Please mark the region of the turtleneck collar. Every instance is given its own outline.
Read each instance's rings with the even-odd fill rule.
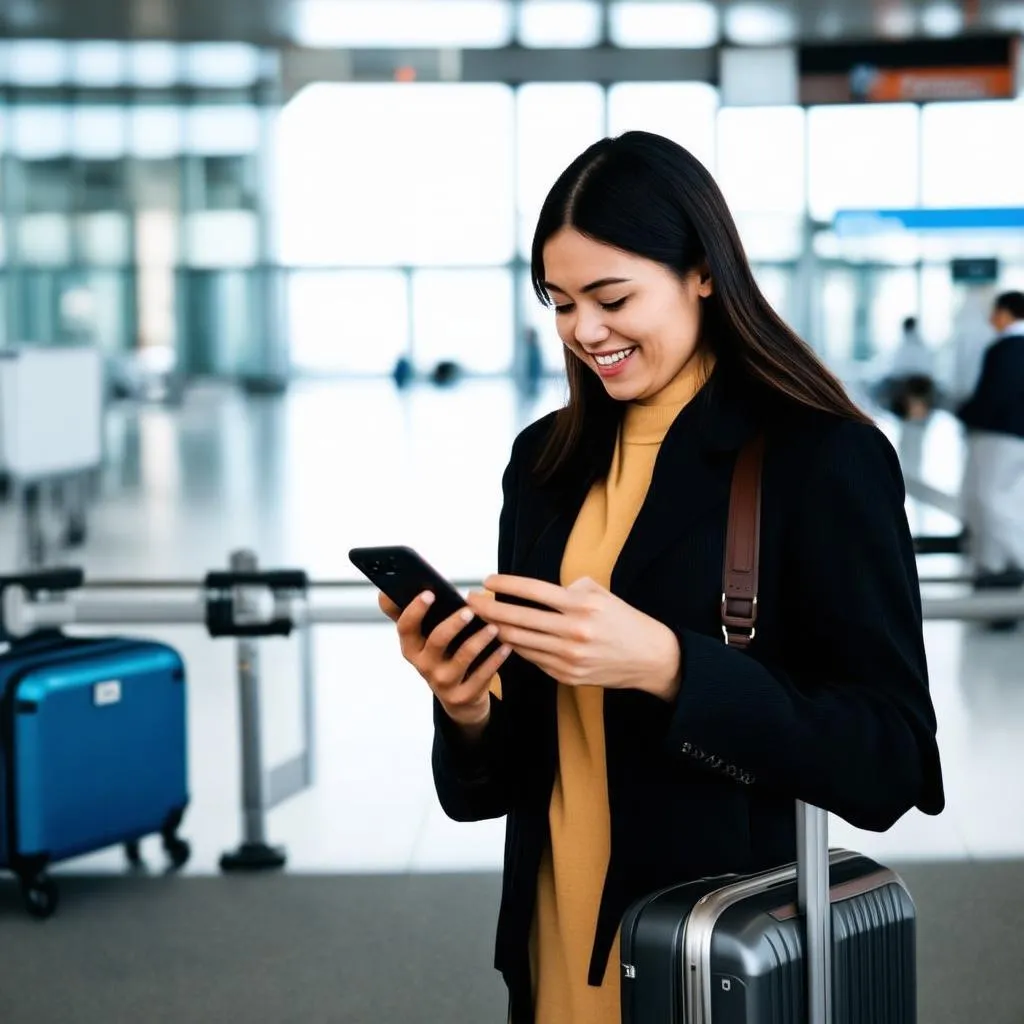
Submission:
[[[710,377],[714,364],[714,357],[708,353],[688,362],[676,377],[659,392],[650,398],[631,402],[625,411],[622,424],[622,442],[629,444],[660,444],[664,439],[670,427],[683,408],[695,397]]]

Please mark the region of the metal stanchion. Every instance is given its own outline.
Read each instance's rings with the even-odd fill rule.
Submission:
[[[272,847],[266,841],[267,780],[263,765],[262,748],[261,706],[258,639],[244,636],[236,640],[236,661],[238,676],[240,739],[242,775],[243,840],[237,850],[223,854],[219,864],[223,871],[254,871],[278,869],[286,864],[286,855],[283,849]],[[231,572],[254,573],[258,571],[257,557],[252,551],[233,552],[230,561]],[[240,610],[244,609],[247,593],[244,588],[237,588],[236,597]]]

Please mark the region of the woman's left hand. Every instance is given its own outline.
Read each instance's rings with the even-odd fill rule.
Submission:
[[[552,610],[544,611],[498,601],[482,593],[469,594],[469,604],[479,617],[498,626],[500,640],[563,685],[642,690],[669,701],[678,694],[681,657],[677,638],[666,625],[634,608],[587,577],[566,588],[536,579],[496,574],[483,582],[490,592],[537,603]]]

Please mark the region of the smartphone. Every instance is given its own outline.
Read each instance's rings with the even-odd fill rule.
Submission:
[[[422,619],[421,632],[425,638],[444,620],[468,605],[456,588],[413,549],[405,546],[357,547],[349,551],[349,560],[373,584],[403,610],[421,593],[429,590],[436,598]],[[446,648],[446,657],[452,657],[462,644],[487,624],[477,616],[458,633]],[[496,637],[483,650],[471,664],[466,674],[470,675],[500,647],[500,642]]]

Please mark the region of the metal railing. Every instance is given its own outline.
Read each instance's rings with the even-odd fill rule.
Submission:
[[[355,580],[308,580],[296,570],[261,573],[255,555],[243,550],[231,555],[229,572],[209,574],[206,580],[80,580],[77,584],[47,587],[45,569],[30,583],[27,577],[0,579],[0,621],[7,636],[14,640],[44,629],[57,629],[72,625],[109,626],[204,624],[211,636],[235,638],[241,758],[242,841],[239,847],[221,857],[222,870],[257,870],[284,866],[286,851],[267,842],[266,813],[314,784],[315,692],[311,626],[320,625],[390,624],[376,605],[323,601],[325,593],[373,591],[370,584]],[[303,735],[301,752],[290,761],[267,770],[262,753],[259,637],[298,633]],[[1024,620],[1024,589],[945,596],[922,595],[923,616],[928,621]],[[462,590],[482,588],[482,580],[460,580],[455,583]]]

